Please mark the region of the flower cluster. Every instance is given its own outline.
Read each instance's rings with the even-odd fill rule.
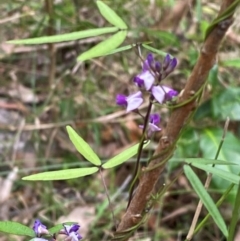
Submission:
[[[76,224],[69,225],[63,224],[63,229],[58,232],[58,234],[62,234],[66,236],[64,240],[67,241],[78,241],[82,239],[82,238],[78,232],[80,225]],[[44,235],[49,235],[51,236],[45,225],[43,225],[37,218],[34,223],[33,229],[36,235],[36,238],[32,239],[35,241],[47,241],[49,240],[41,237]],[[51,240],[55,240],[55,237],[54,239]]]
[[[154,60],[153,56],[150,52],[147,57],[143,64],[141,73],[134,77],[134,82],[140,89],[139,91],[131,95],[127,96],[120,94],[116,95],[116,104],[125,107],[127,113],[131,111],[136,111],[143,102],[143,95],[141,90],[144,89],[151,95],[151,99],[156,101],[161,104],[162,104],[168,101],[172,101],[173,98],[178,95],[178,92],[171,88],[163,85],[161,85],[161,81],[169,75],[175,68],[177,64],[177,58],[172,58],[168,53],[165,57],[163,63]],[[151,114],[148,126],[148,136],[152,134],[153,132],[161,130],[157,125],[160,121],[160,116],[157,114]],[[141,125],[140,128],[144,128]]]

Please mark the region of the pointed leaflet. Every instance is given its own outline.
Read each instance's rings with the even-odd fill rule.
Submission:
[[[117,48],[125,39],[127,34],[127,31],[119,31],[119,32],[115,34],[109,38],[101,42],[89,50],[80,55],[77,59],[79,61],[84,61],[93,58],[105,55],[110,52]]]
[[[117,27],[121,29],[127,29],[127,25],[126,24],[111,8],[107,5],[101,1],[96,1],[97,5],[101,14],[108,22]]]
[[[112,158],[102,165],[102,166],[104,169],[108,169],[116,166],[121,164],[129,159],[136,154],[137,154],[138,150],[139,144],[137,144],[125,150],[116,156]],[[142,147],[144,148],[151,142],[149,141]]]
[[[88,161],[97,166],[101,165],[101,162],[98,156],[97,155],[87,143],[79,136],[71,126],[67,126],[66,128],[70,139],[79,153],[83,155]]]
[[[196,163],[192,163],[192,165],[198,168],[206,171],[213,174],[218,176],[230,182],[235,184],[239,184],[240,180],[240,176],[239,176],[235,174],[224,170],[218,169],[218,168],[206,165],[204,165]]]
[[[125,51],[133,48],[134,47],[136,46],[132,44],[133,45],[128,45],[114,49],[115,50],[106,53],[105,55],[109,55],[114,54],[116,53]]]
[[[193,171],[190,166],[186,165],[184,165],[184,172],[191,184],[194,189],[198,195],[204,205],[205,206],[212,217],[214,221],[222,232],[227,238],[228,235],[228,231],[225,223],[218,209],[210,196],[197,176]]]
[[[35,232],[30,228],[22,224],[17,222],[7,221],[0,221],[0,232],[8,233],[21,236],[26,236],[35,237]]]
[[[90,167],[86,168],[78,168],[62,170],[45,172],[31,175],[21,178],[24,180],[33,181],[42,181],[59,180],[63,180],[72,179],[85,176],[90,175],[98,171],[99,168],[97,167]]]
[[[146,44],[142,44],[143,47],[149,50],[162,56],[165,56],[169,53],[159,50],[160,49],[156,49]],[[174,57],[170,55],[171,59],[172,58]]]
[[[50,36],[46,36],[35,38],[26,39],[12,40],[11,40],[6,43],[17,44],[37,44],[54,43],[67,41],[71,41],[85,38],[97,36],[104,34],[109,33],[117,32],[118,28],[114,27],[108,27],[104,28],[92,29],[80,31],[65,34]]]
[[[186,158],[182,160],[186,162],[186,163],[194,165],[196,162],[196,164],[205,165],[210,164],[227,165],[236,165],[238,164],[234,162],[230,162],[221,160],[210,159],[204,158]]]
[[[239,174],[240,170],[239,162],[240,156],[239,148],[240,144],[240,140],[230,132],[227,132],[224,141],[224,143],[219,154],[218,159],[237,163],[238,164],[234,166],[232,165],[222,165],[216,167],[219,169],[236,174],[237,175]],[[214,158],[215,154],[217,151],[219,144],[220,141],[222,137],[222,132],[223,132],[221,128],[206,128],[200,132],[200,138],[199,136],[200,142],[200,146],[203,157],[208,158]],[[215,175],[214,175],[212,180],[214,184],[214,186],[218,188],[219,189],[227,189],[229,185],[230,184],[223,179]]]

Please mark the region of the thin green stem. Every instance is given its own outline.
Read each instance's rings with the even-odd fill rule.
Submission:
[[[234,238],[236,231],[236,226],[239,218],[240,204],[240,184],[238,184],[238,188],[235,200],[234,209],[233,207],[231,222],[229,228],[229,235],[227,241],[233,241],[234,239]]]

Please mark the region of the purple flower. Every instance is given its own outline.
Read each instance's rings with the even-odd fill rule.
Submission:
[[[134,81],[139,88],[140,86],[140,88],[144,86],[146,90],[149,90],[152,86],[155,80],[154,76],[153,75],[150,71],[146,70],[148,71],[144,71],[140,74],[135,77],[134,76]]]
[[[169,54],[167,54],[164,60],[163,65],[163,74],[164,78],[172,72],[175,68],[177,64],[177,59],[175,58],[171,58]]]
[[[43,234],[49,234],[49,232],[46,227],[46,226],[41,223],[40,220],[36,219],[33,226],[33,229],[37,237],[39,237]]]
[[[65,241],[77,241],[82,239],[82,238],[78,232],[78,231],[80,227],[81,226],[77,224],[69,225],[63,224],[64,230],[61,231],[61,233],[67,235],[67,239],[66,237]]]
[[[151,90],[152,94],[157,101],[161,104],[166,101],[171,101],[174,96],[177,96],[178,92],[166,86],[153,86]]]
[[[142,71],[141,73],[134,77],[134,83],[140,88],[144,87],[148,92],[153,86],[156,78],[158,82],[159,82],[171,73],[175,68],[177,64],[177,60],[176,58],[172,58],[168,53],[164,59],[164,61],[162,65],[159,61],[155,61],[153,56],[150,52],[150,54],[148,54],[146,59],[143,64]]]
[[[139,91],[137,93],[127,96],[120,94],[119,93],[116,97],[116,104],[122,106],[127,107],[126,112],[129,112],[133,110],[138,109],[138,108],[142,103],[143,102],[142,93],[143,92]]]
[[[154,58],[152,54],[150,52],[147,56],[147,57],[143,64],[142,70],[145,71],[150,70],[153,66]]]
[[[135,77],[134,76],[134,81],[136,85],[140,88],[144,86],[146,90],[149,90],[152,86],[155,80],[154,72],[152,70],[154,67],[154,58],[152,54],[150,54],[152,53],[148,54],[146,59],[143,64],[142,71],[140,74]]]
[[[149,120],[147,134],[148,137],[152,137],[151,136],[154,132],[159,131],[162,129],[157,126],[160,122],[160,115],[155,113],[156,114],[151,114],[149,118]],[[143,125],[139,125],[139,126],[142,130],[144,126]]]
[[[170,90],[165,94],[165,98],[164,101],[171,101],[173,98],[174,97],[178,95],[178,92],[172,89]]]

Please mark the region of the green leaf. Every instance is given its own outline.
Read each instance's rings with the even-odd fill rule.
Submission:
[[[204,170],[208,172],[216,175],[232,183],[239,184],[240,180],[240,176],[237,175],[230,172],[225,171],[217,168],[215,167],[204,165],[199,164],[195,163],[192,163],[192,165],[202,170]]]
[[[214,65],[211,69],[208,76],[208,82],[215,87],[217,85],[219,85],[218,76],[219,69],[218,64],[214,64]]]
[[[229,236],[227,241],[231,241],[234,240],[235,234],[236,234],[237,226],[239,218],[240,208],[240,183],[237,188],[237,192],[236,199],[234,205],[234,209],[233,207],[231,221],[229,227]]]
[[[196,165],[194,164],[207,165],[213,165],[211,164],[218,165],[216,164],[221,165],[236,165],[238,164],[234,162],[230,162],[221,160],[210,159],[202,158],[186,158],[181,160],[189,164]]]
[[[234,136],[231,132],[227,132],[224,143],[219,154],[218,159],[227,161],[236,162],[237,166],[227,165],[216,165],[215,167],[224,171],[233,173],[237,175],[240,173],[240,168],[239,164],[240,156],[240,150],[239,148],[240,144],[240,140]],[[216,153],[219,145],[220,139],[221,141],[223,131],[222,128],[207,128],[201,131],[199,136],[201,152],[204,158],[215,158]],[[218,190],[224,190],[229,187],[229,183],[224,179],[214,174],[212,181],[212,186]],[[227,196],[227,200],[233,204],[234,204],[236,192],[236,185],[233,191]]]
[[[118,28],[114,27],[108,27],[104,28],[92,29],[80,31],[64,34],[52,36],[46,36],[35,38],[25,39],[15,40],[11,40],[6,43],[17,44],[27,44],[25,45],[32,44],[37,44],[54,43],[67,41],[71,41],[85,38],[97,36],[104,34],[111,33],[118,31]]]
[[[134,48],[132,47],[136,47],[133,45],[129,45],[121,47],[114,49],[114,50],[107,53],[104,55],[108,55],[115,54],[116,53],[125,51]]]
[[[132,157],[137,154],[138,150],[139,144],[137,144],[125,150],[119,154],[112,158],[102,165],[103,168],[106,169],[112,168],[121,164],[125,162]],[[145,148],[150,142],[150,141],[145,144],[144,144],[143,148]]]
[[[150,51],[165,57],[168,53],[154,48],[146,44],[142,44],[143,47],[149,50],[150,50]],[[171,57],[171,58],[174,57],[169,54]]]
[[[101,42],[89,50],[78,56],[77,60],[80,61],[84,61],[93,58],[97,57],[102,56],[112,51],[118,47],[125,39],[127,34],[127,31],[119,31],[119,32],[115,34],[109,38]]]
[[[204,118],[212,118],[212,109],[211,107],[212,103],[212,99],[210,99],[208,100],[203,102],[198,108],[195,113],[193,118],[198,121],[199,119],[200,121]]]
[[[167,46],[174,45],[176,47],[180,46],[180,40],[175,34],[165,31],[156,30],[144,28],[142,28],[142,31],[146,32],[149,35],[154,37],[160,41],[161,41],[162,45],[169,45]],[[150,39],[152,39],[151,37]]]
[[[101,1],[96,1],[97,5],[101,14],[108,22],[117,27],[121,29],[127,29],[127,25],[126,24],[110,7]]]
[[[81,155],[82,154],[88,161],[97,166],[100,166],[101,164],[101,162],[99,158],[95,152],[92,149],[75,131],[71,126],[67,126],[66,128],[70,139],[75,147]]]
[[[220,141],[222,137],[223,131],[221,128],[207,128],[200,132],[200,136],[199,136],[201,152],[202,152],[204,158],[209,158],[211,159],[215,157],[219,144]],[[219,154],[218,159],[226,161],[231,160],[231,162],[236,162],[238,165],[240,158],[240,150],[239,148],[240,144],[240,140],[234,136],[231,132],[227,132],[224,141],[224,143]],[[232,170],[236,174],[240,173],[240,169],[236,170],[236,167],[231,168],[229,165],[227,170]]]
[[[212,101],[212,109],[214,117],[217,119],[225,120],[227,116],[228,117],[232,120],[239,121],[240,119],[240,88],[236,87],[230,87],[226,89],[225,89],[221,92],[213,96]]]
[[[22,180],[35,181],[42,181],[59,180],[63,180],[72,179],[85,176],[90,175],[98,171],[99,168],[97,167],[90,167],[86,168],[76,168],[64,170],[52,171],[35,174],[27,176],[22,178]]]
[[[230,59],[232,60],[227,60],[222,62],[222,65],[228,67],[233,67],[240,68],[240,59]]]
[[[35,232],[30,228],[22,224],[17,222],[7,221],[0,221],[0,232],[8,233],[21,236],[26,236],[35,237]]]
[[[186,176],[190,182],[192,186],[198,195],[204,205],[205,206],[212,217],[216,224],[222,232],[227,238],[228,234],[228,231],[225,223],[218,209],[210,196],[197,176],[193,171],[190,166],[186,165],[184,165],[184,171]]]

